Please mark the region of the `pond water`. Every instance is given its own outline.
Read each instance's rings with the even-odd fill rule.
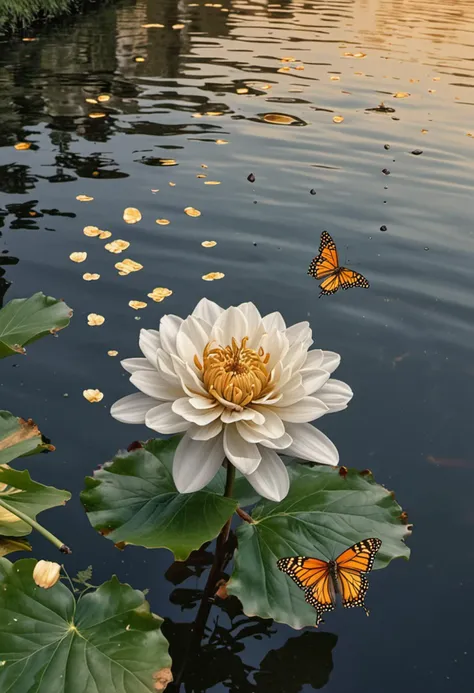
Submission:
[[[202,654],[187,681],[187,690],[294,691],[324,687],[330,693],[468,690],[471,676],[474,545],[474,452],[470,437],[474,407],[474,237],[473,233],[474,81],[474,6],[467,0],[342,0],[255,2],[224,0],[220,3],[132,0],[116,3],[43,30],[0,42],[0,151],[1,289],[9,300],[39,291],[65,299],[75,312],[70,328],[31,347],[27,358],[2,362],[0,407],[36,421],[58,449],[54,454],[33,459],[28,466],[36,479],[74,492],[67,507],[48,512],[44,519],[74,549],[66,564],[72,574],[92,563],[97,584],[113,574],[139,588],[148,588],[153,610],[169,620],[167,635],[184,638],[200,583],[195,576],[176,587],[165,573],[172,561],[170,553],[129,547],[122,553],[92,530],[79,501],[84,476],[132,441],[149,435],[144,427],[126,427],[109,417],[109,405],[132,390],[118,359],[137,355],[138,329],[157,326],[163,313],[188,314],[202,295],[226,305],[252,300],[264,312],[281,311],[289,324],[309,319],[317,346],[342,353],[338,377],[350,384],[356,395],[346,412],[323,420],[321,427],[338,446],[343,465],[370,468],[378,481],[394,491],[414,526],[411,561],[398,561],[372,575],[367,601],[372,612],[336,610],[317,632],[297,633],[286,627],[235,618],[236,629],[228,631],[228,616],[215,609],[210,625],[221,627],[218,649]],[[336,238],[342,261],[370,278],[371,289],[343,292],[318,300],[318,284],[305,273],[325,228]],[[113,266],[122,257],[104,252],[102,241],[82,235],[85,225],[96,225],[131,243],[127,256],[143,264],[143,269],[123,278]],[[35,535],[34,555],[56,560],[56,551]],[[125,207],[139,208],[143,221],[131,227],[121,219]],[[174,291],[161,303],[153,303],[146,295],[157,285]],[[85,388],[98,388],[105,394],[101,404],[90,404],[81,396]],[[94,311],[107,319],[102,327],[88,327],[87,315]],[[87,263],[73,264],[68,257],[74,251],[88,251]],[[203,282],[201,276],[212,271],[226,274],[221,281]],[[147,309],[135,311],[127,305],[130,300],[147,300]],[[25,139],[35,144],[27,151],[17,151],[13,145]],[[82,272],[99,272],[100,281],[83,282]],[[108,102],[87,104],[101,92],[112,95]],[[189,205],[203,213],[194,219],[182,212]],[[81,193],[95,198],[87,203],[75,200]],[[215,248],[201,247],[204,240],[217,241]],[[178,165],[161,165],[172,157]]]

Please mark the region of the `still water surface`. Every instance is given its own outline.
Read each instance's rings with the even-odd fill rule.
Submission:
[[[0,406],[35,420],[56,445],[57,453],[30,461],[31,472],[39,481],[70,489],[75,495],[65,508],[48,512],[48,521],[75,551],[66,563],[72,574],[92,563],[97,583],[115,573],[138,588],[149,588],[153,610],[170,620],[167,633],[180,633],[179,622],[192,621],[192,592],[200,583],[193,577],[177,589],[163,575],[171,563],[170,553],[128,547],[123,554],[92,530],[78,500],[84,477],[132,440],[148,436],[145,428],[127,427],[111,419],[107,410],[116,399],[132,391],[118,358],[137,355],[138,328],[155,327],[166,311],[186,316],[203,294],[226,306],[251,299],[264,313],[280,309],[289,323],[310,319],[316,345],[343,354],[338,376],[352,386],[356,396],[345,413],[323,419],[320,427],[336,442],[345,466],[370,467],[378,481],[393,489],[415,527],[410,562],[399,561],[372,575],[367,602],[373,612],[368,620],[361,610],[333,612],[319,632],[300,634],[283,626],[257,625],[264,638],[229,636],[218,652],[219,670],[214,676],[204,653],[187,690],[296,691],[325,686],[327,693],[370,693],[471,691],[474,545],[474,451],[472,446],[474,309],[473,163],[474,133],[474,7],[470,1],[334,0],[265,3],[225,0],[213,6],[183,1],[128,0],[35,34],[36,42],[0,41],[0,153],[1,291],[11,282],[6,298],[26,296],[38,290],[66,300],[75,310],[73,322],[59,337],[34,344],[26,358],[2,362]],[[325,228],[335,237],[343,261],[368,276],[372,287],[318,299],[318,285],[305,273]],[[104,242],[82,235],[85,225],[95,225],[132,244],[122,257],[104,252]],[[125,255],[144,265],[143,270],[121,278],[113,265]],[[140,208],[143,220],[131,227],[121,219],[124,207]],[[174,291],[163,303],[153,303],[146,296],[157,285]],[[81,396],[85,388],[100,388],[104,402],[92,405]],[[54,550],[35,537],[35,555],[55,559]],[[103,327],[88,327],[86,317],[91,311],[106,316]],[[289,126],[265,122],[265,114],[288,115]],[[67,258],[74,251],[88,251],[88,261],[78,266]],[[214,271],[226,274],[221,281],[203,282],[200,276]],[[129,300],[148,300],[148,308],[135,312],[128,305]],[[85,102],[104,92],[112,97],[98,106]],[[185,206],[197,207],[203,215],[193,219],[182,213]],[[16,151],[12,145],[25,139],[35,144],[27,151]],[[82,272],[100,272],[100,281],[83,282]],[[229,632],[227,616],[215,611],[224,632]],[[79,193],[95,197],[90,203],[77,202]],[[203,240],[218,241],[214,248],[202,248]],[[156,225],[156,218],[169,219],[169,226]],[[172,157],[177,166],[159,165]],[[152,22],[165,28],[142,28]]]

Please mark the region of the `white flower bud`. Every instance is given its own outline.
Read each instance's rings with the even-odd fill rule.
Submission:
[[[58,563],[43,560],[39,560],[36,565],[33,572],[33,579],[38,586],[47,589],[55,585],[58,580],[59,580],[61,567]]]

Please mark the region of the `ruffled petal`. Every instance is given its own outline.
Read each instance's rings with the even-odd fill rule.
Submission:
[[[189,403],[189,398],[186,397],[176,400],[172,404],[172,408],[175,413],[181,416],[187,421],[198,424],[200,426],[205,426],[220,417],[224,409],[223,405],[217,404],[213,408],[201,410],[196,409]]]
[[[202,440],[200,441],[208,440],[220,434],[223,428],[223,425],[221,419],[217,419],[206,426],[199,426],[196,424],[190,424],[188,431],[188,435],[194,440]]]
[[[306,423],[314,420],[329,412],[329,407],[318,398],[306,396],[297,402],[287,407],[280,407],[279,403],[272,406],[277,414],[284,422],[297,423]]]
[[[267,332],[273,331],[277,331],[284,332],[286,329],[286,325],[284,320],[282,316],[279,312],[275,312],[265,316],[263,319],[263,324]]]
[[[302,459],[322,464],[336,466],[339,461],[339,454],[337,448],[327,436],[310,424],[292,424],[290,423],[286,425],[287,432],[293,437],[293,442],[284,454],[293,455]]]
[[[151,371],[156,371],[147,359],[139,357],[137,358],[133,358],[125,359],[120,362],[122,366],[125,370],[131,374],[135,372],[140,370],[142,371],[146,370]]]
[[[144,370],[146,371],[135,371],[130,378],[131,383],[145,394],[162,401],[172,400],[178,397],[182,397],[184,393],[182,389],[178,383],[174,385],[163,378],[155,371]]]
[[[330,379],[317,393],[318,397],[328,408],[331,413],[343,410],[347,407],[348,402],[352,399],[353,393],[350,387],[344,382],[334,379]]]
[[[246,475],[249,482],[258,493],[264,497],[273,501],[279,502],[287,496],[289,489],[289,478],[287,470],[280,458],[273,450],[263,448],[260,448],[261,456],[261,461],[256,471],[250,474]]]
[[[141,393],[135,393],[122,398],[113,404],[110,410],[111,416],[122,423],[135,424],[145,424],[146,413],[157,404],[156,400],[148,396]]]
[[[209,483],[218,471],[224,459],[224,453],[222,441],[222,434],[207,441],[195,441],[186,434],[180,442],[176,450],[173,462],[173,479],[179,493],[189,493],[201,490]]]
[[[180,416],[176,414],[172,411],[172,404],[169,402],[165,402],[154,407],[147,412],[145,420],[146,425],[153,430],[163,434],[172,434],[184,432],[189,428],[190,423],[186,421]]]
[[[176,315],[169,314],[162,317],[160,321],[160,330],[161,346],[168,354],[176,354],[176,340],[179,329],[184,320]]]
[[[242,473],[246,475],[255,471],[260,463],[261,455],[256,444],[250,443],[241,437],[236,426],[237,425],[227,425],[224,430],[224,450],[227,457],[234,466]]]
[[[210,325],[213,325],[219,317],[224,311],[224,309],[214,302],[206,298],[202,298],[197,305],[193,311],[192,315],[203,320]]]
[[[139,347],[143,354],[152,366],[156,366],[156,357],[157,351],[161,346],[161,339],[158,331],[150,329],[141,329],[139,337]]]

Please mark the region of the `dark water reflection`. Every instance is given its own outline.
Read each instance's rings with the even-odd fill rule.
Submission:
[[[372,613],[335,611],[321,631],[298,633],[215,606],[204,649],[188,674],[187,690],[278,691],[289,693],[324,686],[331,693],[470,690],[471,616],[473,609],[474,454],[472,450],[474,309],[473,160],[473,53],[474,7],[470,1],[330,0],[267,3],[224,0],[211,7],[202,2],[129,0],[40,32],[36,41],[4,40],[0,44],[0,297],[26,296],[38,290],[66,299],[75,309],[74,322],[60,337],[33,345],[27,358],[2,362],[0,406],[36,421],[57,446],[57,453],[31,461],[31,472],[38,480],[69,488],[75,495],[67,507],[48,514],[74,552],[67,564],[71,573],[93,563],[97,583],[114,572],[137,587],[149,588],[153,609],[167,619],[166,627],[177,660],[185,644],[202,580],[194,570],[180,584],[169,581],[170,553],[129,547],[122,553],[92,531],[77,499],[85,475],[147,431],[118,424],[107,415],[110,404],[130,391],[125,373],[106,350],[117,349],[122,357],[136,355],[138,328],[155,327],[165,311],[186,315],[202,295],[229,304],[252,299],[264,313],[279,309],[290,323],[310,319],[317,345],[343,354],[340,375],[357,393],[347,412],[323,420],[322,428],[337,443],[343,464],[371,468],[378,480],[394,490],[416,527],[411,562],[398,562],[372,576],[368,600]],[[372,288],[317,300],[317,284],[305,274],[324,227],[335,237],[343,260],[369,277]],[[81,231],[91,223],[131,242],[130,257],[144,265],[143,271],[119,278],[113,266],[117,259]],[[136,314],[128,307],[129,299],[142,300],[155,285],[173,289],[173,296]],[[144,220],[128,227],[121,218],[126,206],[139,207]],[[90,405],[81,395],[90,386],[106,393],[102,405]],[[104,327],[88,328],[85,318],[90,311],[106,316]],[[264,121],[268,113],[291,116],[296,127]],[[51,548],[35,537],[35,554],[56,559]],[[201,276],[214,270],[226,273],[222,282],[202,283]],[[87,249],[88,263],[74,265],[67,256]],[[192,220],[182,213],[185,206],[198,207],[203,216]],[[83,282],[84,270],[102,274],[99,282]],[[28,151],[15,151],[13,144],[26,140],[34,144]],[[112,97],[104,103],[90,104],[100,93]],[[202,240],[217,240],[215,249],[201,248]],[[78,194],[92,195],[94,202],[78,203]],[[170,226],[156,226],[155,218],[170,219]],[[149,23],[165,24],[165,29],[143,29]],[[205,186],[202,173],[221,185]],[[177,166],[159,165],[173,157]]]

